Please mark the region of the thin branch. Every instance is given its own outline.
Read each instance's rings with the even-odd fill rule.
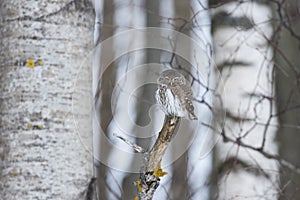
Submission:
[[[145,153],[146,151],[140,146],[139,146],[136,144],[126,139],[121,136],[114,133],[113,135],[118,138],[125,142],[127,144],[135,150],[136,152],[141,153]]]
[[[230,142],[244,148],[249,149],[256,151],[260,153],[265,157],[269,159],[277,160],[282,166],[296,173],[300,174],[300,168],[297,167],[292,164],[286,160],[282,158],[278,155],[269,153],[269,152],[264,151],[261,147],[255,147],[251,145],[247,144],[243,142],[241,137],[234,139],[230,137],[225,134],[225,130],[222,130],[220,134],[221,134],[222,137],[224,142]],[[203,123],[201,124],[212,129],[213,130],[218,131],[210,125],[205,123]]]

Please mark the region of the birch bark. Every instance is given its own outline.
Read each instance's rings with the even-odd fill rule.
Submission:
[[[92,48],[92,39],[93,15],[91,6],[79,1],[52,1],[48,0],[40,1],[32,1],[7,0],[0,3],[1,15],[0,44],[1,69],[0,85],[1,125],[0,150],[1,164],[0,199],[81,199],[92,176],[92,155],[90,151],[92,146],[90,113],[91,105],[90,92],[90,74],[87,58]],[[74,123],[74,120],[77,124],[76,129]]]
[[[273,56],[273,49],[268,42],[271,38],[273,33],[272,24],[268,23],[272,17],[271,9],[268,5],[261,2],[252,1],[240,3],[232,1],[211,1],[213,24],[213,34],[215,61],[221,75],[222,79],[218,80],[220,97],[223,101],[223,107],[219,107],[221,113],[225,113],[226,115],[224,127],[219,130],[222,135],[224,140],[218,143],[215,153],[215,169],[214,176],[216,183],[216,187],[212,194],[214,198],[221,199],[242,199],[246,198],[255,199],[276,199],[278,190],[278,166],[276,161],[266,158],[258,151],[250,150],[239,145],[242,143],[247,144],[253,147],[277,155],[278,149],[275,139],[277,120],[273,115],[275,112],[274,75],[272,58]],[[227,141],[224,136],[233,139],[234,143]],[[224,92],[220,90],[224,88]]]

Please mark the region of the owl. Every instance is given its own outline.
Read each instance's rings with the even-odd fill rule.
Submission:
[[[158,86],[156,93],[156,99],[159,104],[166,115],[184,117],[193,120],[197,120],[197,116],[194,113],[194,108],[192,100],[193,96],[192,90],[190,86],[187,82],[185,78],[182,74],[175,70],[171,69],[172,70],[166,70],[162,72],[157,80]]]

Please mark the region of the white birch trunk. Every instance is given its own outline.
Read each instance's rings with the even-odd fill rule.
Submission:
[[[140,51],[134,52],[129,51],[137,44],[141,42],[144,38],[129,34],[124,37],[115,37],[113,36],[131,29],[144,26],[144,18],[143,1],[136,0],[131,2],[119,0],[111,1],[96,2],[95,8],[97,17],[101,25],[95,32],[95,41],[99,41],[96,47],[93,70],[93,92],[95,103],[95,110],[93,118],[94,124],[95,153],[97,162],[101,162],[98,168],[98,179],[101,183],[100,188],[105,195],[101,194],[99,196],[105,199],[132,198],[137,194],[136,188],[133,184],[138,178],[130,173],[133,169],[132,165],[139,166],[140,163],[134,163],[134,153],[131,153],[132,148],[116,137],[113,134],[121,135],[134,141],[133,136],[136,126],[133,121],[136,115],[135,104],[139,99],[129,97],[137,95],[132,93],[137,91],[128,88],[134,88],[141,76],[129,71],[140,65],[143,60],[144,53]],[[107,50],[100,47],[103,41],[109,38],[111,50]],[[109,66],[103,64],[110,57],[112,62]],[[108,73],[114,78],[109,78]],[[125,100],[130,98],[130,102]],[[124,52],[129,54],[122,55]]]
[[[83,195],[92,176],[92,155],[90,151],[92,145],[90,112],[91,108],[91,102],[89,96],[90,74],[88,68],[89,63],[86,59],[92,48],[92,38],[93,16],[91,7],[82,4],[78,1],[31,1],[9,0],[0,3],[1,23],[0,51],[1,57],[1,94],[0,98],[1,112],[1,141],[0,146],[1,164],[0,199],[83,199]],[[35,63],[34,67],[30,59]],[[77,125],[75,129],[74,120]],[[79,69],[85,67],[83,71]]]
[[[229,2],[213,10],[213,36],[215,56],[215,61],[221,74],[222,79],[218,80],[219,90],[223,104],[219,109],[226,113],[225,123],[222,132],[229,138],[235,141],[234,143],[222,139],[217,145],[215,153],[216,159],[215,164],[216,170],[213,175],[216,179],[217,189],[212,192],[213,198],[222,199],[276,199],[278,186],[278,166],[276,161],[266,158],[258,151],[253,150],[238,145],[239,141],[255,148],[259,148],[263,151],[276,155],[278,150],[275,141],[275,137],[277,121],[275,117],[270,116],[275,113],[273,70],[273,50],[268,42],[271,38],[273,32],[272,25],[268,23],[272,16],[271,9],[265,4],[249,1],[240,4],[236,2]]]
[[[191,59],[194,59],[199,62],[199,61],[208,60],[205,64],[196,66],[199,70],[190,70],[194,77],[197,77],[197,73],[201,72],[201,78],[200,80],[203,85],[201,85],[195,81],[193,87],[197,101],[205,101],[205,103],[195,103],[196,108],[197,107],[199,119],[199,125],[196,130],[191,130],[196,132],[196,135],[188,151],[187,172],[189,187],[189,199],[194,200],[202,200],[209,199],[209,188],[206,184],[210,178],[210,174],[212,170],[212,156],[211,151],[213,147],[214,143],[212,130],[208,127],[205,126],[201,123],[208,124],[212,124],[212,111],[208,106],[212,107],[213,101],[213,96],[212,91],[206,91],[205,87],[214,88],[214,71],[213,67],[210,63],[212,56],[211,54],[212,44],[210,28],[210,20],[207,0],[191,0],[192,26],[190,33],[191,37],[197,42],[191,44]],[[195,54],[193,51],[193,47],[197,45],[203,49],[203,54]]]

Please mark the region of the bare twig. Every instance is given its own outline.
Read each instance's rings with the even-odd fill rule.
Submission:
[[[135,150],[136,152],[141,153],[145,153],[146,151],[140,146],[139,146],[136,144],[126,139],[121,136],[114,133],[114,136],[122,140],[123,141]]]

